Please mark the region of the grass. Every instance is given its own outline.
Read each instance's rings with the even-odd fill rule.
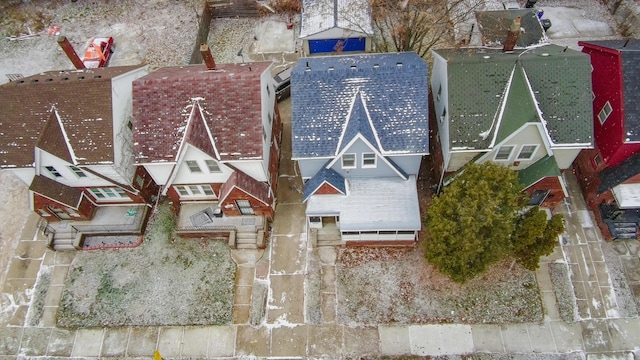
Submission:
[[[173,236],[175,220],[167,205],[160,205],[158,212],[150,222],[142,245],[136,248],[79,252],[75,258],[66,281],[58,314],[58,326],[68,328],[111,326],[223,325],[231,323],[233,316],[234,282],[236,267],[230,256],[226,243],[209,239],[186,239]]]

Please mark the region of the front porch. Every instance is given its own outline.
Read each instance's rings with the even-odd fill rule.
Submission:
[[[226,216],[219,210],[219,202],[202,202],[182,203],[178,215],[176,227],[176,234],[187,237],[199,237],[210,236],[224,238],[228,240],[231,248],[264,248],[265,244],[265,227],[266,221],[264,216],[258,215]]]
[[[83,221],[65,220],[53,222],[49,222],[45,227],[44,232],[48,240],[48,246],[55,250],[76,250],[81,248],[83,238],[88,235],[139,235],[143,233],[150,210],[150,207],[145,204],[126,204],[128,205],[106,206],[98,207],[92,219]]]

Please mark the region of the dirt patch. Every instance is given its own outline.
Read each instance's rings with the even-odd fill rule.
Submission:
[[[338,306],[338,321],[343,324],[420,323],[503,323],[540,322],[543,318],[543,309],[534,273],[518,266],[510,267],[510,261],[492,267],[483,275],[462,285],[454,283],[426,262],[420,250],[411,251],[394,249],[357,248],[341,250],[337,266]]]
[[[66,280],[58,314],[58,326],[68,328],[107,326],[221,325],[231,323],[233,316],[234,282],[236,267],[232,260],[226,243],[207,239],[185,239],[172,236],[176,221],[167,204],[162,204],[150,221],[143,243],[138,248],[79,252],[75,257]]]

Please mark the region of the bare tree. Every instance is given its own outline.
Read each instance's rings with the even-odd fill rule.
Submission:
[[[483,0],[371,0],[370,4],[374,29],[376,33],[373,40],[377,51],[386,52],[414,51],[423,58],[427,57],[430,49],[442,45],[453,45],[455,41],[454,30],[455,26],[468,21],[473,18],[475,10],[480,10],[483,4]]]

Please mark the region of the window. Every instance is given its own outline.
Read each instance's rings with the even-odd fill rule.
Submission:
[[[219,165],[215,160],[205,160],[206,165],[210,173],[214,173],[221,172]]]
[[[89,191],[93,194],[96,199],[118,199],[125,198],[129,199],[129,197],[126,193],[122,188],[90,188]]]
[[[519,153],[517,157],[517,160],[529,160],[533,158],[538,147],[538,145],[523,145],[521,148]]]
[[[362,158],[362,167],[376,167],[376,155],[373,153],[363,153]]]
[[[443,108],[443,111],[440,117],[440,121],[442,124],[446,118],[447,113],[446,108],[447,107]]]
[[[514,146],[510,145],[506,146],[501,146],[498,150],[494,158],[494,160],[502,161],[506,161],[510,159]]]
[[[600,164],[602,163],[602,159],[600,155],[601,154],[596,154],[596,155],[592,160],[592,164],[595,170],[596,169],[597,169]]]
[[[197,173],[202,172],[199,165],[198,165],[197,161],[189,160],[187,160],[186,163],[189,169],[192,173]]]
[[[135,180],[136,182],[136,183],[140,189],[143,188],[144,182],[143,176],[137,175]]]
[[[70,170],[74,173],[80,178],[84,177],[88,177],[87,176],[80,168],[73,166],[69,166]]]
[[[215,197],[215,194],[212,189],[210,185],[205,184],[203,185],[186,185],[184,186],[180,185],[174,186],[175,190],[178,192],[181,197],[206,197],[204,196],[211,197]]]
[[[439,87],[436,98],[437,101],[440,101],[441,97],[442,89],[442,84],[440,84]]]
[[[250,204],[249,200],[236,200],[236,204],[239,210],[242,215],[253,215],[254,213],[253,209]]]
[[[356,166],[356,158],[355,154],[351,153],[352,154],[343,154],[342,157],[342,168],[355,168]]]
[[[601,124],[604,124],[612,112],[612,107],[609,101],[607,101],[601,110],[598,114],[598,118]]]
[[[58,177],[62,177],[62,175],[52,166],[45,166],[46,170],[52,175],[57,178]]]

